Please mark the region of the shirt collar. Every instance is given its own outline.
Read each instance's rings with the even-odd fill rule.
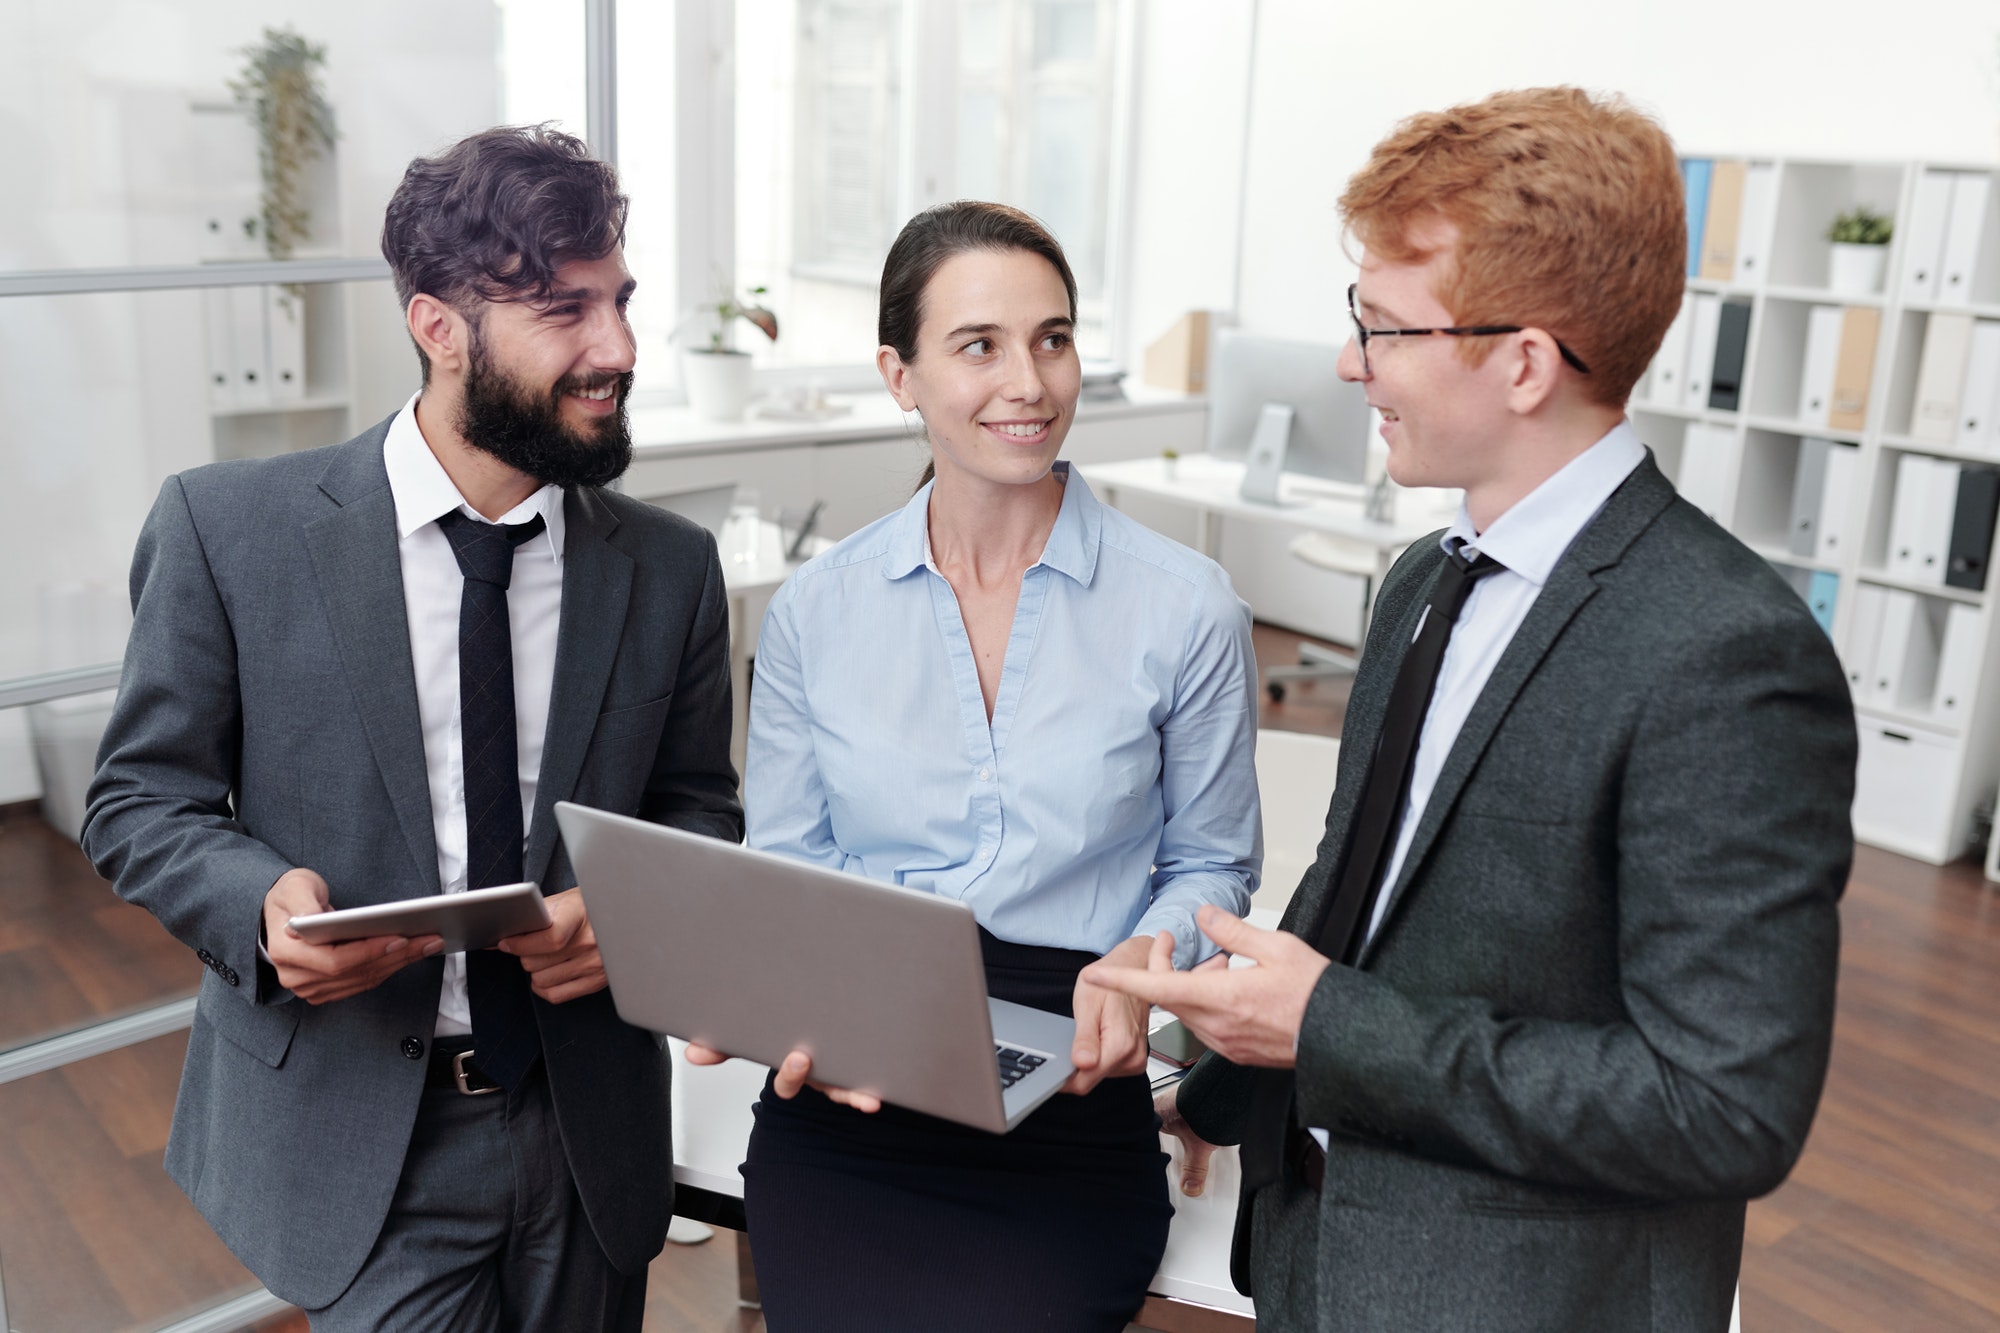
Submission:
[[[1440,543],[1449,552],[1467,544],[1538,586],[1545,583],[1563,554],[1645,456],[1645,447],[1628,421],[1624,420],[1501,515],[1482,533],[1476,533],[1464,503]]]
[[[399,539],[403,539],[456,508],[481,521],[488,521],[469,506],[427,444],[416,419],[416,405],[422,394],[419,390],[393,419],[384,441],[384,460],[396,513]],[[562,488],[546,484],[501,518],[501,523],[524,523],[539,514],[544,520],[552,557],[559,566],[564,545],[564,510]]]
[[[1049,567],[1088,587],[1093,577],[1102,529],[1102,508],[1080,474],[1075,474],[1067,460],[1057,460],[1052,469],[1064,479],[1063,496],[1058,515],[1037,564]],[[934,481],[921,488],[895,517],[882,567],[884,576],[891,579],[903,578],[920,568],[936,569],[929,544],[928,507]]]

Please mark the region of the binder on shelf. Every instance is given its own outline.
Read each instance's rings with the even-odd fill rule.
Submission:
[[[1760,280],[1768,267],[1768,255],[1775,215],[1777,177],[1775,164],[1759,163],[1748,166],[1744,177],[1733,281],[1739,285],[1751,285]]]
[[[1751,311],[1749,302],[1727,301],[1720,306],[1714,358],[1710,376],[1710,387],[1706,405],[1711,409],[1733,411],[1739,409]]]
[[[1684,437],[1678,489],[1685,499],[1724,527],[1730,526],[1741,462],[1741,440],[1734,428],[1696,422],[1688,424]]]
[[[1712,164],[1703,233],[1700,275],[1703,279],[1727,282],[1733,278],[1736,266],[1737,245],[1747,164],[1739,160],[1718,160]]]
[[[1698,294],[1694,297],[1681,405],[1692,410],[1707,407],[1711,372],[1714,364],[1720,321],[1722,298],[1714,294]]]
[[[297,293],[280,284],[262,288],[266,302],[265,314],[268,349],[268,370],[271,401],[281,404],[302,401],[305,397],[305,315],[302,288]]]
[[[1835,447],[1827,439],[1807,438],[1800,442],[1797,468],[1795,472],[1790,521],[1787,534],[1787,549],[1793,554],[1810,558],[1818,554],[1819,520],[1824,495],[1829,451]]]
[[[1913,602],[1908,636],[1903,642],[1903,659],[1894,696],[1877,701],[1909,712],[1924,713],[1934,710],[1944,606],[1939,601],[1905,593]],[[1885,640],[1885,648],[1895,646]]]
[[[1985,590],[1996,524],[1996,511],[2000,511],[2000,467],[1969,466],[1958,469],[1943,582],[1948,586],[1975,591]]]
[[[1806,596],[1808,606],[1817,622],[1828,637],[1832,637],[1839,581],[1838,576],[1830,571],[1811,570]]]
[[[1809,311],[1806,342],[1801,380],[1798,418],[1807,425],[1827,427],[1844,323],[1844,308],[1831,306],[1815,306]]]
[[[1874,663],[1880,643],[1887,590],[1875,585],[1863,583],[1858,585],[1854,597],[1854,608],[1846,651],[1840,654],[1849,682],[1851,699],[1858,704],[1873,699]]]
[[[1904,707],[1906,679],[1905,672],[1911,656],[1912,641],[1916,634],[1920,608],[1917,594],[1902,589],[1885,589],[1880,632],[1869,700],[1881,707]]]
[[[1993,243],[1987,220],[1992,178],[1984,173],[1965,173],[1957,176],[1953,184],[1951,206],[1939,269],[1938,301],[1945,303],[1962,304],[1972,301],[1976,274]]]
[[[1686,159],[1682,163],[1686,194],[1687,258],[1686,273],[1689,278],[1699,277],[1700,271],[1712,162],[1706,159]]]
[[[1906,257],[1904,265],[1903,296],[1907,301],[1934,302],[1939,296],[1939,270],[1942,262],[1945,237],[1952,211],[1953,178],[1950,173],[1926,170],[1920,174],[1915,189],[1907,227],[1903,228]]]
[[[1861,431],[1865,425],[1881,311],[1866,307],[1845,307],[1827,423],[1832,429]]]
[[[1955,443],[1960,427],[1960,404],[1966,376],[1974,320],[1969,315],[1937,312],[1927,317],[1910,432],[1913,438],[1936,444]]]
[[[237,407],[236,380],[236,358],[232,341],[233,319],[230,288],[212,287],[201,291],[204,325],[205,373],[211,410],[227,411]]]
[[[1648,382],[1648,401],[1658,406],[1680,407],[1683,399],[1682,384],[1688,360],[1689,331],[1692,321],[1693,296],[1684,293],[1680,311],[1670,326],[1660,348],[1653,361]]]
[[[1887,569],[1896,578],[1915,581],[1920,578],[1919,551],[1922,535],[1918,529],[1929,509],[1931,460],[1921,455],[1903,454],[1897,459],[1889,538]]]
[[[1932,703],[1932,713],[1941,722],[1956,726],[1969,715],[1971,703],[1977,688],[1981,656],[1981,620],[1979,608],[1956,602],[1948,608],[1937,663],[1936,681]]]
[[[1962,470],[1960,464],[1932,458],[1928,465],[1924,507],[1918,523],[1916,549],[1917,579],[1923,583],[1941,586],[1945,583],[1957,496]]]
[[[2000,428],[1996,428],[1995,415],[2000,409],[2000,320],[1975,320],[1970,338],[1963,390],[1961,394],[1956,447],[1962,451],[2000,456]]]
[[[234,358],[237,407],[261,407],[270,403],[264,291],[262,287],[246,285],[229,288],[231,315],[231,341]]]
[[[1851,543],[1848,536],[1852,500],[1859,477],[1859,448],[1854,446],[1835,444],[1827,450],[1823,489],[1816,532],[1818,558],[1828,563],[1838,563]]]

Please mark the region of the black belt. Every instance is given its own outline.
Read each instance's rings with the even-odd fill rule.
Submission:
[[[454,1090],[465,1095],[481,1095],[502,1091],[502,1086],[490,1078],[478,1066],[470,1037],[434,1039],[427,1068],[426,1087]]]

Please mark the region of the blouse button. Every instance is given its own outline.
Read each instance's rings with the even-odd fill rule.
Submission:
[[[990,780],[990,768],[983,767],[978,770],[977,775],[979,781],[984,782]]]

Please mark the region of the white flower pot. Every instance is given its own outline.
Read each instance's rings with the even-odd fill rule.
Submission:
[[[1832,243],[1829,287],[1833,292],[1848,295],[1874,295],[1882,290],[1888,246],[1841,243]]]
[[[705,420],[724,422],[741,421],[751,401],[752,364],[750,354],[743,352],[684,349],[682,361],[684,381],[689,403],[696,416]]]

